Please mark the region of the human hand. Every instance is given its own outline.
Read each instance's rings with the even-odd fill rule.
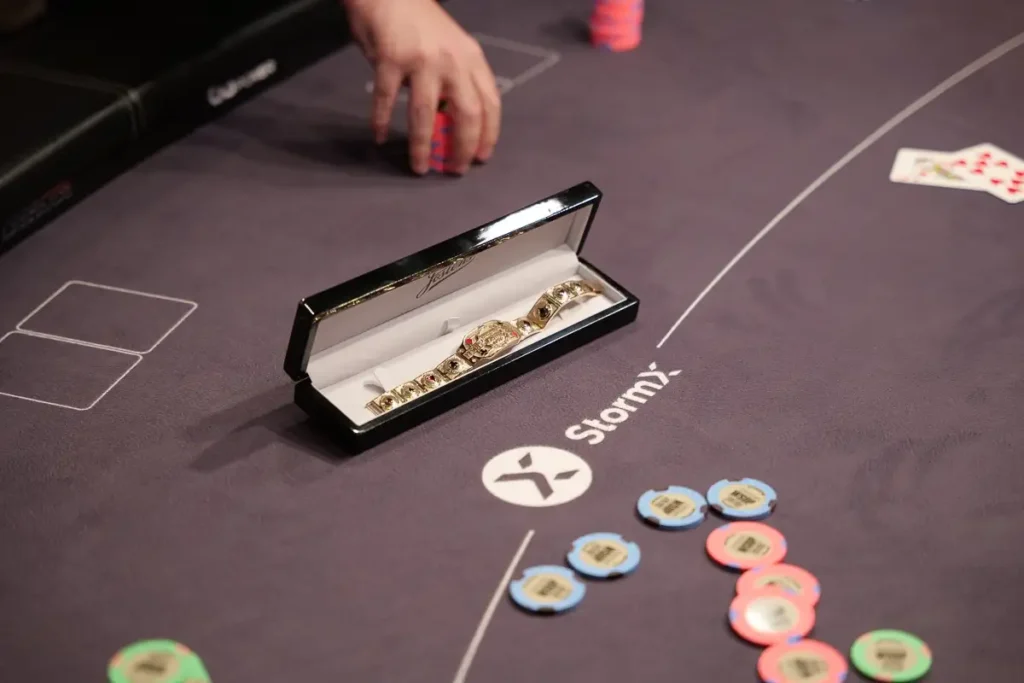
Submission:
[[[454,122],[451,168],[454,173],[465,173],[474,159],[484,162],[491,157],[499,136],[501,119],[501,101],[494,75],[478,42],[465,32],[435,0],[343,0],[354,36],[375,71],[372,111],[372,127],[378,144],[385,142],[398,91],[405,81],[409,87],[409,97],[410,163],[415,174],[425,174],[429,168],[430,144],[439,101],[443,98],[450,105]]]

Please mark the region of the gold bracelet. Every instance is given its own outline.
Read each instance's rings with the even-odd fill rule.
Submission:
[[[384,393],[366,404],[367,409],[376,415],[380,415],[421,396],[461,376],[470,370],[503,354],[526,338],[543,329],[561,309],[575,301],[600,294],[600,286],[586,281],[574,280],[560,284],[545,291],[533,306],[528,314],[511,322],[493,320],[485,322],[467,335],[457,350],[433,369]]]

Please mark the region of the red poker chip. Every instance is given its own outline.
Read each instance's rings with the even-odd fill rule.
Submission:
[[[715,562],[724,567],[737,570],[747,570],[756,567],[780,563],[785,558],[787,551],[787,544],[783,535],[772,527],[760,522],[734,522],[724,525],[711,532],[706,541],[706,551]]]
[[[765,649],[759,658],[757,668],[759,676],[764,683],[806,683],[810,681],[817,683],[844,683],[850,670],[843,655],[830,645],[816,640],[803,639],[793,643],[780,643]]]
[[[632,33],[624,35],[608,36],[592,32],[591,37],[591,41],[592,45],[600,49],[607,50],[614,52],[623,52],[630,51],[637,48],[641,44],[642,38],[640,31],[636,31]]]
[[[450,160],[453,118],[449,112],[448,104],[442,101],[435,117],[430,146],[430,155],[429,166],[430,170],[439,173],[447,173]]]
[[[615,39],[631,37],[638,37],[642,35],[642,31],[639,27],[631,26],[617,26],[613,27],[592,24],[590,29],[592,37],[597,37],[611,40]]]
[[[622,12],[602,11],[596,11],[590,15],[590,20],[591,24],[601,24],[613,26],[619,25],[638,26],[643,22],[644,16],[643,12],[637,11]]]
[[[736,593],[740,594],[771,586],[779,586],[806,600],[814,607],[819,601],[821,592],[820,583],[812,573],[798,566],[787,564],[773,564],[755,567],[741,574],[736,585]]]
[[[452,133],[452,129],[454,121],[450,113],[444,111],[440,111],[435,115],[432,133],[433,139],[448,139]]]
[[[814,627],[816,616],[815,609],[805,600],[780,587],[768,587],[756,591],[740,594],[733,599],[729,609],[729,621],[734,631],[745,640],[759,646],[769,646],[781,643],[792,643],[808,635]]]

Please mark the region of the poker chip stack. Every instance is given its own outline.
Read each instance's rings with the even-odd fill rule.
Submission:
[[[451,149],[452,119],[450,108],[447,102],[442,101],[435,117],[434,126],[431,140],[430,163],[430,170],[443,174],[447,169],[450,158]]]
[[[822,586],[815,574],[800,566],[783,563],[790,547],[783,533],[763,522],[776,510],[778,495],[772,486],[756,478],[720,479],[704,493],[675,484],[644,492],[635,503],[639,519],[664,532],[679,532],[699,528],[711,511],[728,522],[712,530],[705,541],[706,554],[723,568],[740,572],[729,604],[728,622],[736,635],[762,649],[757,662],[757,673],[762,683],[844,683],[849,680],[850,665],[844,655],[830,644],[813,638]],[[512,602],[529,614],[548,615],[567,613],[581,604],[596,580],[614,580],[634,573],[640,565],[641,553],[639,545],[611,531],[589,533],[573,541],[565,559],[569,567],[558,564],[531,566],[507,585]],[[864,678],[881,683],[915,683],[930,672],[934,660],[930,647],[915,634],[895,629],[880,629],[863,634],[851,645],[849,661]]]
[[[644,8],[644,0],[596,0],[590,23],[591,42],[597,48],[618,52],[633,50],[640,45],[641,39]]]

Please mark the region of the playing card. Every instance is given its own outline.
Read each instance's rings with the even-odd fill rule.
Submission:
[[[964,174],[980,188],[1009,203],[1024,202],[1024,161],[991,143],[983,143],[973,147],[961,150],[953,155],[951,167],[955,173]]]
[[[983,189],[980,184],[976,184],[963,166],[958,169],[954,168],[954,153],[935,150],[908,148],[901,148],[896,155],[889,177],[892,182],[951,188],[975,190]]]

